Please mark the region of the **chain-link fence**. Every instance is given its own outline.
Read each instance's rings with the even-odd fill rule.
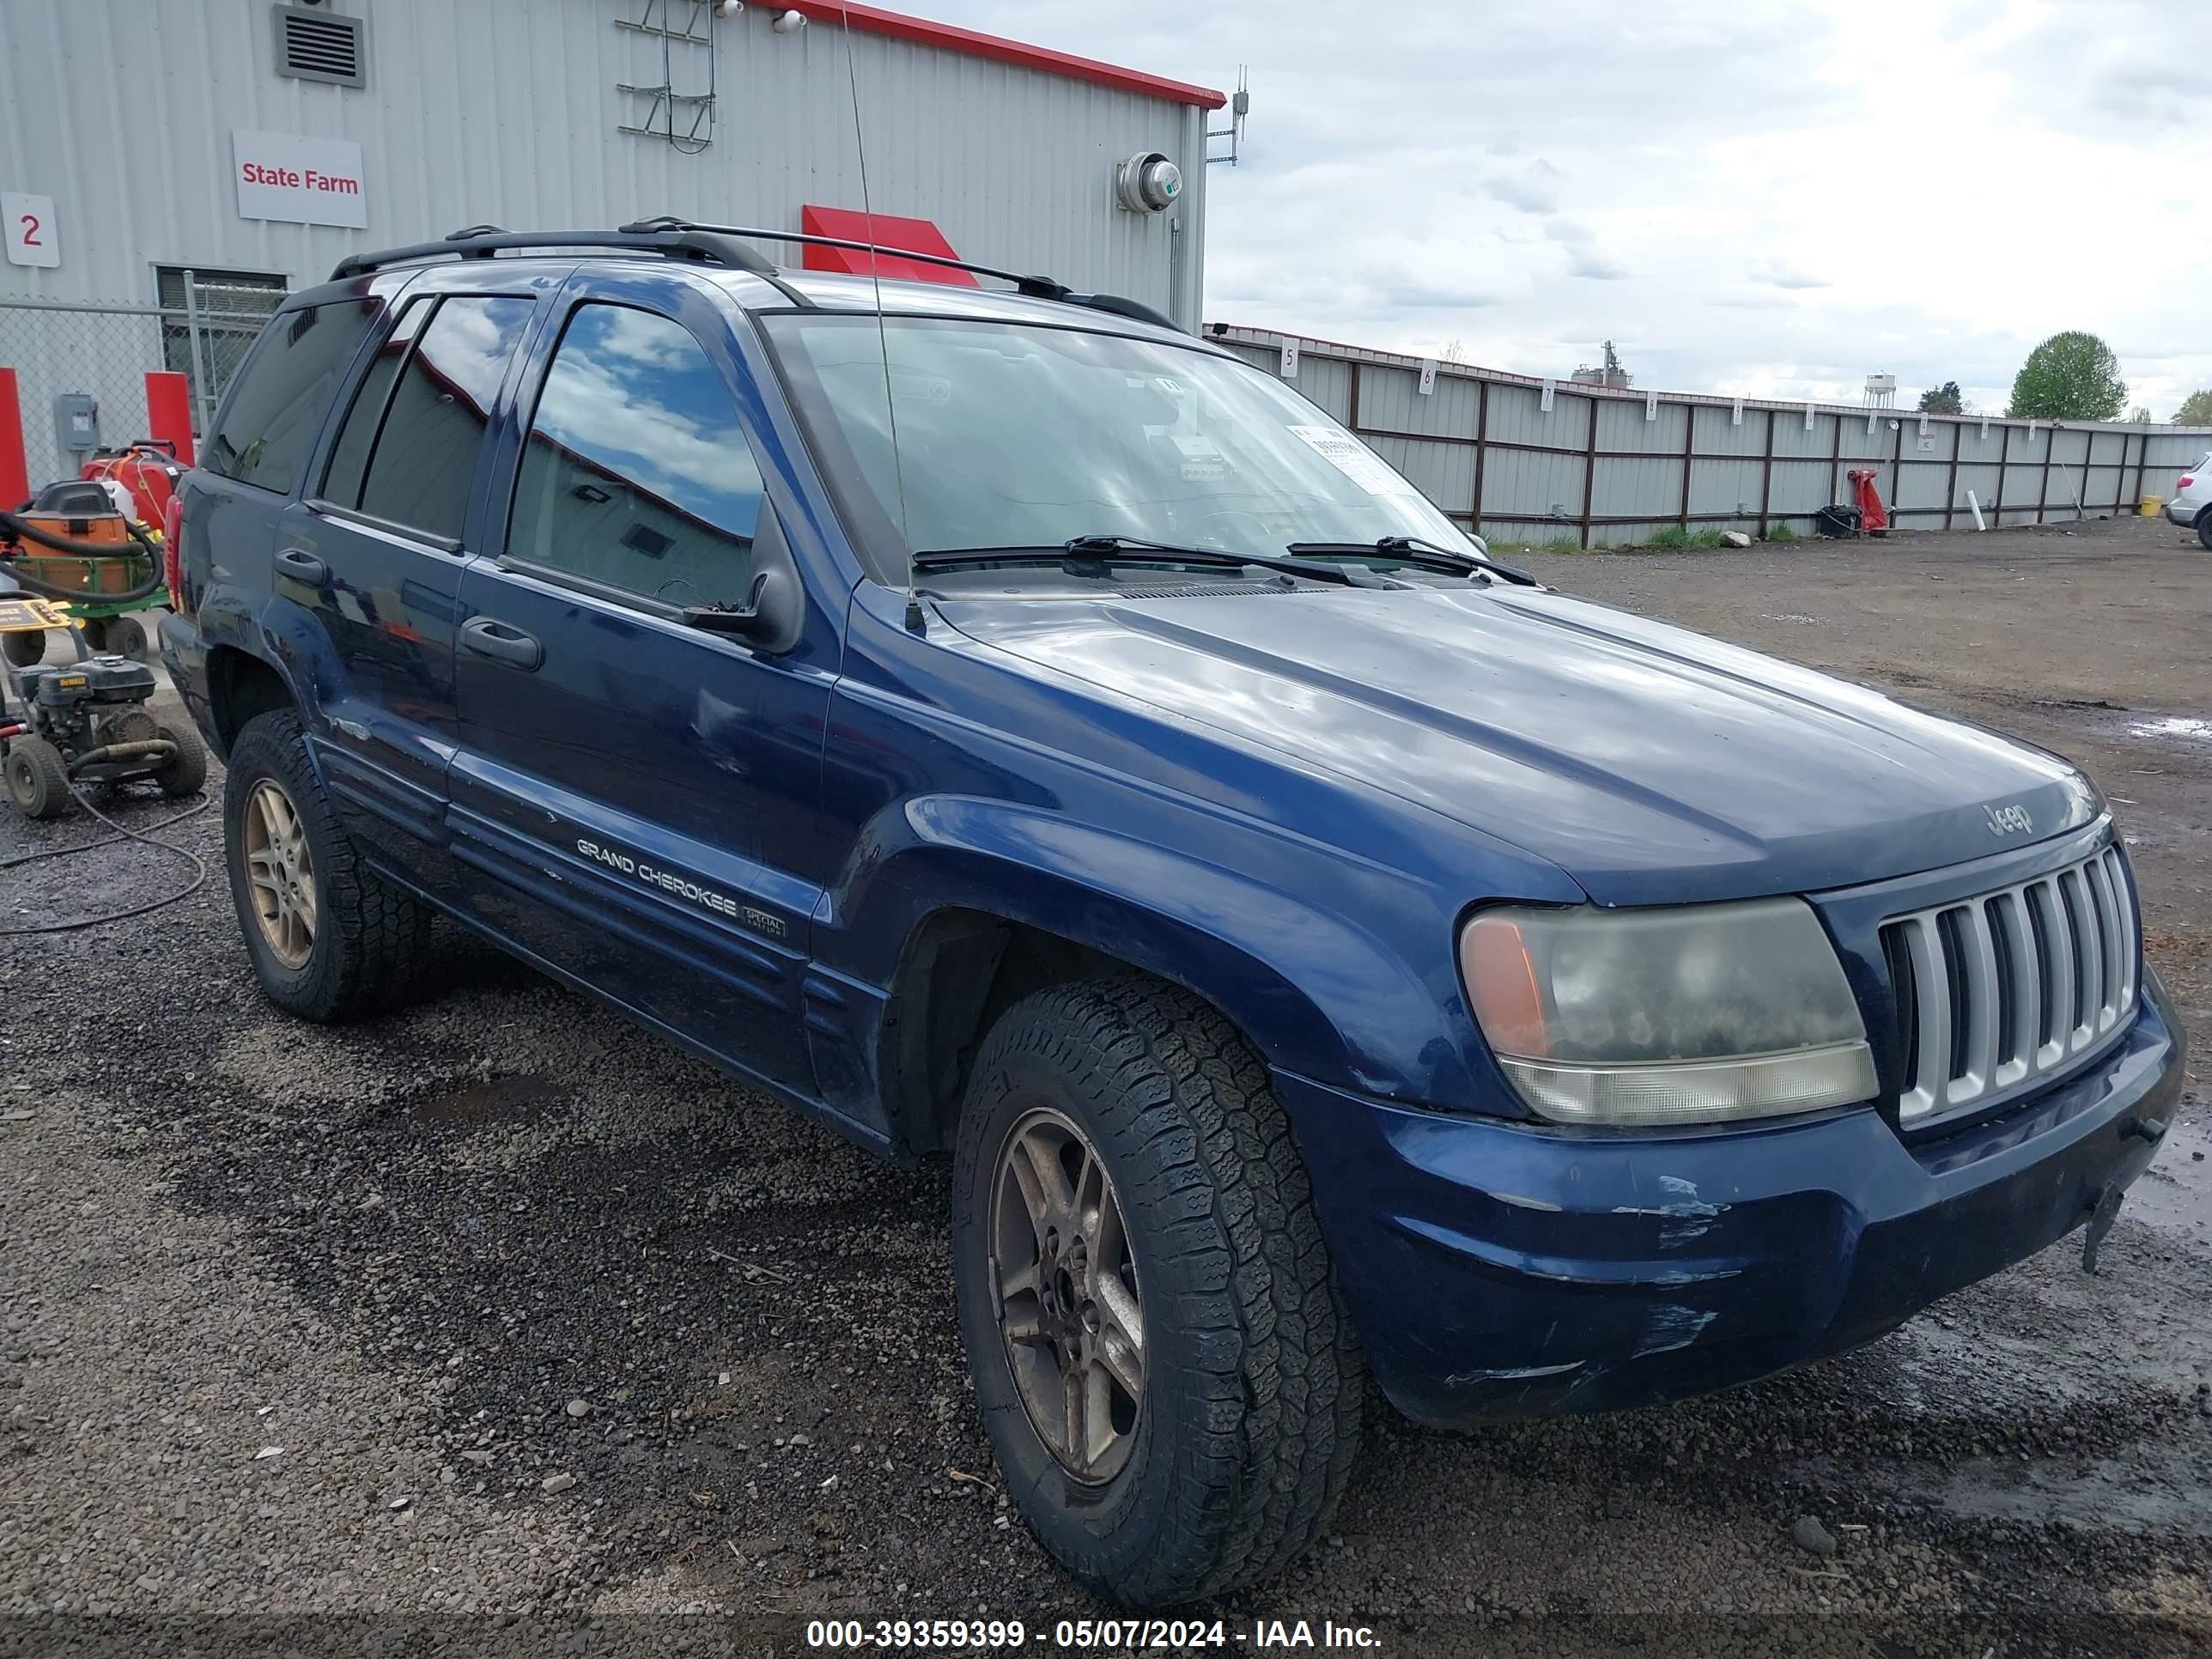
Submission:
[[[144,375],[150,371],[179,372],[187,377],[194,437],[203,436],[224,392],[267,318],[284,297],[283,288],[200,279],[190,271],[162,271],[160,304],[149,306],[0,298],[0,368],[15,371],[27,477],[33,488],[77,473],[81,459],[75,441],[64,441],[60,398],[88,396],[96,404],[98,442],[112,447],[149,434]]]

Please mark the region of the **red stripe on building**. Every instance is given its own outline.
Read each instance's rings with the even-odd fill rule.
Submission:
[[[936,225],[925,219],[809,204],[801,207],[801,228],[805,233],[872,243],[879,249],[901,249],[950,258],[959,258]],[[898,258],[894,254],[810,246],[805,246],[803,264],[810,270],[878,276],[886,280],[926,281],[958,286],[980,287],[975,277],[968,271]]]
[[[795,9],[813,21],[832,25],[848,20],[853,28],[1175,102],[1215,110],[1226,105],[1225,94],[1214,90],[1000,37],[863,4],[842,4],[837,0],[792,0],[787,9]]]
[[[184,374],[176,372],[149,372],[144,375],[150,436],[173,442],[176,460],[187,467],[195,464],[188,379]]]

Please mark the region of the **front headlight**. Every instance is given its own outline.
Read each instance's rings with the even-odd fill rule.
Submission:
[[[1463,977],[1476,1020],[1511,1083],[1534,1112],[1558,1122],[1605,1126],[1693,1124],[1804,1112],[1871,1099],[1878,1086],[1863,1020],[1834,950],[1808,907],[1796,898],[1780,898],[1660,909],[1499,908],[1479,912],[1463,928],[1458,947]]]

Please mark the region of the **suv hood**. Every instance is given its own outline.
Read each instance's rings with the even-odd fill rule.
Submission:
[[[2102,808],[2093,786],[2063,760],[1981,728],[1911,709],[1872,690],[1691,632],[1556,593],[1497,586],[1402,590],[1254,591],[1214,597],[947,601],[942,613],[971,639],[1024,660],[1432,809],[1563,867],[1600,904],[1682,902],[1828,889],[1923,871],[1990,854],[2090,822]]]

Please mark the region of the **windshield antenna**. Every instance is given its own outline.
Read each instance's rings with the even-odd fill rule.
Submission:
[[[920,632],[927,621],[919,601],[903,484],[880,277],[881,248],[874,235],[872,199],[868,185],[861,113],[858,97],[848,5],[841,0],[840,11],[854,118],[860,176],[885,396],[900,534],[909,550],[904,623],[908,629]]]

